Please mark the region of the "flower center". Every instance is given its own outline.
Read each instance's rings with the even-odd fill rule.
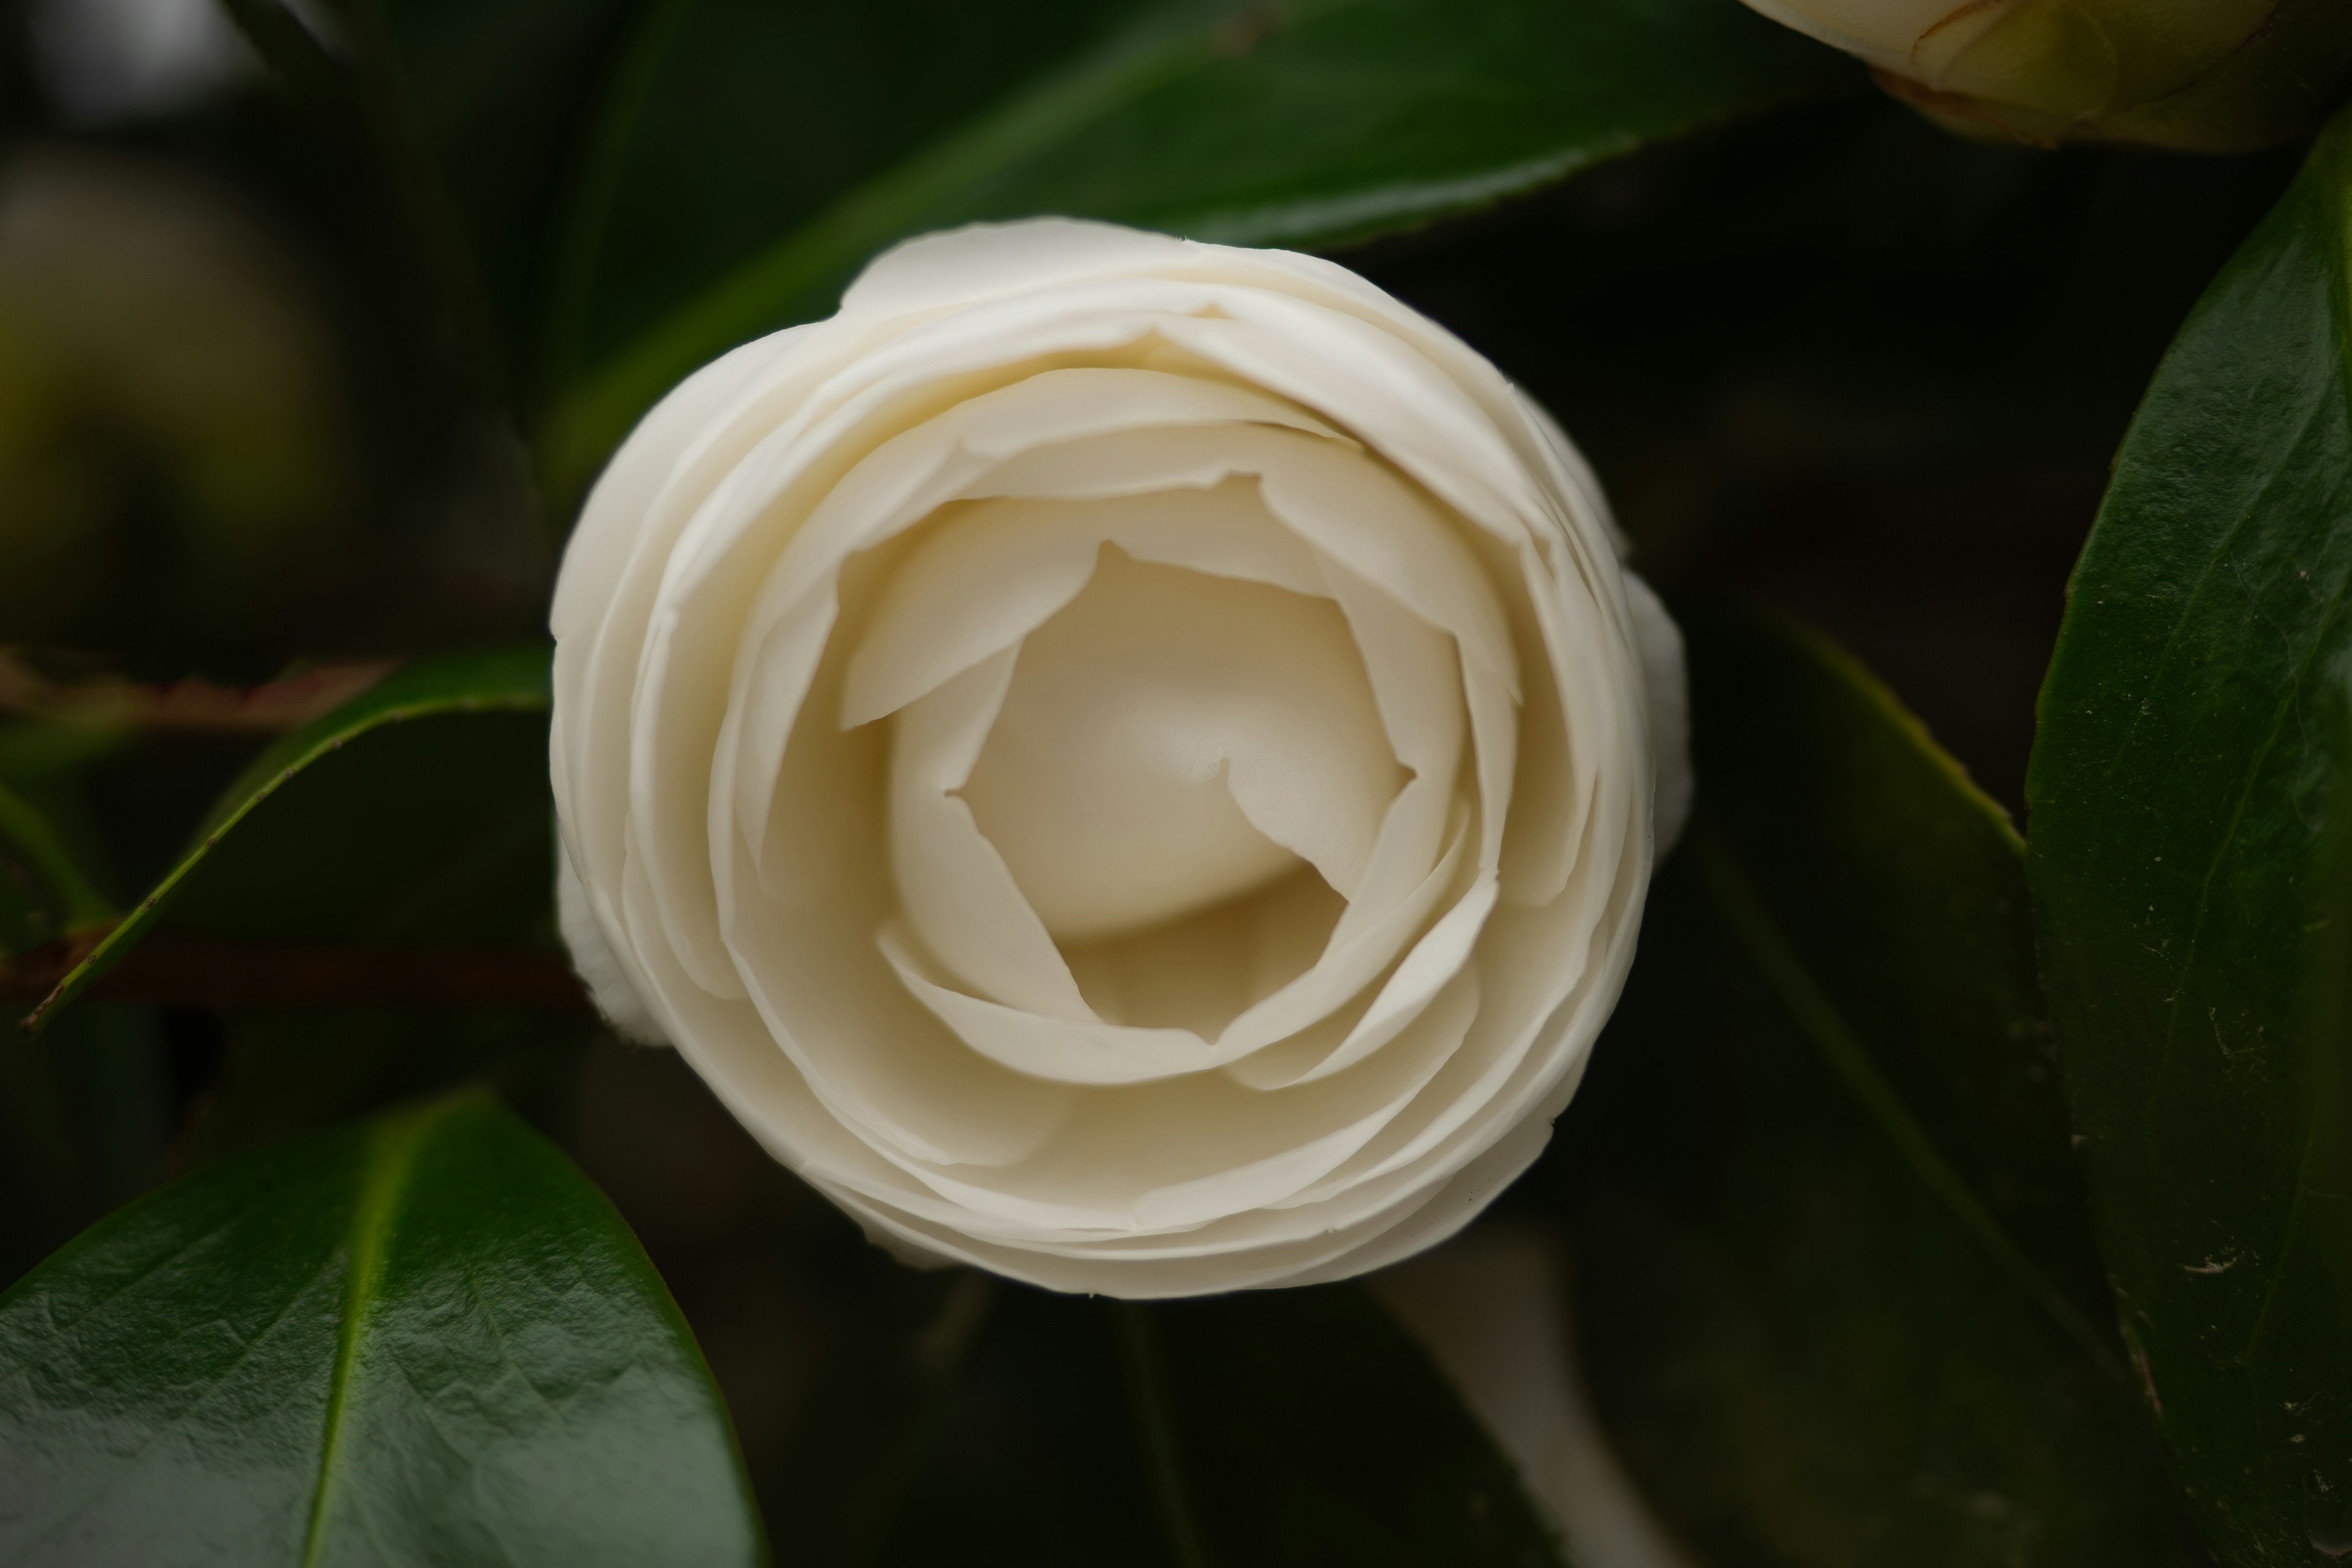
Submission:
[[[1087,587],[1026,639],[998,718],[961,794],[1048,931],[1060,941],[1087,941],[1163,923],[1261,888],[1307,863],[1344,896],[1360,881],[1384,812],[1402,783],[1346,621],[1332,602],[1259,584],[1132,561],[1107,547]]]

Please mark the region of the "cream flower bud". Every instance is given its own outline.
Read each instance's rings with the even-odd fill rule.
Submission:
[[[1622,570],[1597,486],[1558,429],[1473,351],[1352,274],[1314,258],[1051,219],[928,237],[874,262],[831,320],[750,343],[689,379],[645,418],[593,490],[557,585],[552,777],[564,847],[560,910],[577,963],[618,1028],[674,1043],[765,1146],[906,1256],[968,1262],[1051,1288],[1144,1298],[1340,1279],[1450,1235],[1539,1152],[1625,977],[1655,852],[1686,804],[1680,642],[1653,595]]]
[[[1958,132],[2046,144],[2073,140],[2134,142],[2205,151],[2234,151],[2271,144],[2309,130],[2352,81],[2352,8],[2338,0],[1747,0],[1753,9],[1868,61],[1884,87]]]

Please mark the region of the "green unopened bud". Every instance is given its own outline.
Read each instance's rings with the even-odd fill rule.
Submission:
[[[1746,0],[1755,10],[1868,61],[1883,87],[1952,129],[1975,135],[2048,144],[2069,141],[2123,142],[2206,151],[2241,151],[2284,141],[2311,128],[2352,82],[2352,0]]]

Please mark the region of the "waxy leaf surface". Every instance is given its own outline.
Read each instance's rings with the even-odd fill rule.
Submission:
[[[2225,1564],[2318,1563],[2352,1552],[2352,1193],[2344,1174],[2347,1037],[2320,1026],[2319,969],[2330,924],[2317,884],[2347,712],[2343,684],[2352,652],[2352,122],[2339,115],[2277,207],[2214,281],[2166,358],[2134,423],[2074,581],[2061,640],[2043,691],[2032,779],[2032,873],[2042,960],[2099,1237],[2141,1383],[2209,1543]]]
[[[489,1100],[465,1097],[275,1147],[188,1177],[107,1218],[0,1297],[0,1563],[17,1564],[731,1564],[759,1562],[763,1549],[725,1411],[685,1324],[618,1215],[560,1153]]]

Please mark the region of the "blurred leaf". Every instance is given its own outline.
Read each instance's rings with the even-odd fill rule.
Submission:
[[[2352,117],[2338,116],[2279,205],[2229,264],[2191,315],[2146,395],[2072,585],[2067,617],[2044,689],[2032,779],[2033,887],[2042,959],[2098,1233],[2140,1374],[2209,1542],[2228,1563],[2314,1563],[2352,1546],[2341,1521],[2352,1482],[2352,1189],[2323,1166],[2343,1126],[2342,1040],[2318,1032],[2307,975],[2321,955],[2314,894],[2352,639]]]
[[[1094,1302],[1011,1286],[989,1286],[996,1300],[890,1531],[878,1563],[1166,1563],[1171,1568],[1414,1563],[1547,1565],[1562,1560],[1507,1461],[1420,1347],[1356,1286],[1244,1293],[1201,1302]]]
[[[1506,1460],[1419,1345],[1355,1286],[1245,1293],[1220,1300],[1146,1305],[1091,1301],[996,1284],[984,1327],[878,1559],[882,1563],[1168,1564],[1170,1568],[1312,1564],[1496,1564],[1538,1568],[1563,1561]]]
[[[1099,1302],[1000,1285],[981,1332],[874,1560],[887,1568],[919,1568],[949,1562],[988,1568],[1090,1568],[1106,1563],[1192,1568],[1172,1554],[1149,1486],[1109,1317]]]
[[[0,784],[0,960],[48,941],[107,921],[116,912],[81,868],[63,835],[24,796]]]
[[[823,315],[856,266],[894,239],[975,219],[1054,213],[1095,216],[1229,243],[1309,246],[1360,238],[1492,204],[1662,136],[1853,79],[1849,64],[1723,0],[1181,0],[1151,9],[955,131],[840,182],[834,169],[787,166],[798,189],[831,199],[818,211],[778,212],[775,173],[754,159],[737,163],[719,132],[748,101],[772,139],[783,100],[769,69],[836,70],[835,58],[768,25],[743,36],[731,79],[677,73],[655,85],[650,121],[670,93],[693,112],[696,140],[634,165],[635,180],[669,183],[671,222],[638,225],[641,243],[665,258],[634,290],[660,312],[551,414],[541,460],[559,493],[578,489],[639,413],[692,368],[762,331]],[[895,34],[878,62],[913,85],[927,75],[904,51],[969,84],[979,76],[951,52],[958,32]],[[890,89],[846,74],[819,93],[820,107],[857,92]],[[817,124],[805,146],[832,145],[832,126]],[[725,88],[756,83],[756,95],[737,100]],[[690,25],[676,48],[686,58],[698,34]],[[746,226],[765,248],[745,255]]]
[[[602,86],[601,57],[626,12],[644,8],[623,0],[387,0],[383,9],[420,133],[437,155],[450,199],[471,234],[488,281],[516,333],[535,324],[535,268],[572,126]]]
[[[724,1410],[684,1322],[618,1215],[559,1153],[491,1101],[467,1097],[279,1147],[184,1180],[100,1224],[0,1299],[0,1553],[13,1563],[753,1563],[761,1540]]]
[[[520,898],[534,910],[550,896],[542,719],[521,723],[499,716],[544,714],[550,701],[545,648],[420,659],[269,747],[223,795],[178,863],[61,983],[29,1023],[51,1016],[120,959],[221,846],[247,829],[267,837],[254,854],[226,858],[242,899],[222,890],[192,901],[215,935],[320,934],[319,900],[291,899],[288,889],[326,889],[329,909],[358,913],[349,925],[325,933],[342,940],[464,940],[512,924]],[[286,821],[278,823],[276,796],[288,784],[363,737],[366,747],[322,774],[318,787],[287,791]],[[517,800],[536,802],[536,836],[525,843],[514,832]],[[485,885],[511,889],[535,876],[537,894],[482,900]],[[467,719],[471,734],[444,738],[451,719]],[[404,728],[423,718],[445,722]]]
[[[285,0],[222,0],[224,6],[256,55],[292,90],[321,130],[345,142],[359,177],[380,184],[383,207],[396,219],[413,267],[435,297],[425,322],[482,401],[495,405],[503,395],[505,349],[475,246],[451,198],[446,170],[435,152],[383,0],[339,5],[320,18]]]
[[[1717,1564],[2148,1565],[2198,1562],[2110,1330],[2034,982],[2021,847],[2005,820],[1877,683],[1811,634],[1700,619],[1690,624],[1703,822],[1654,883],[1635,973],[1536,1184],[1552,1184],[1574,1235],[1580,1345],[1597,1401],[1629,1467],[1682,1533]]]
[[[1221,1300],[1111,1308],[1162,1518],[1181,1564],[1414,1563],[1538,1568],[1565,1562],[1553,1532],[1527,1497],[1510,1463],[1416,1342],[1356,1286],[1252,1292]]]

